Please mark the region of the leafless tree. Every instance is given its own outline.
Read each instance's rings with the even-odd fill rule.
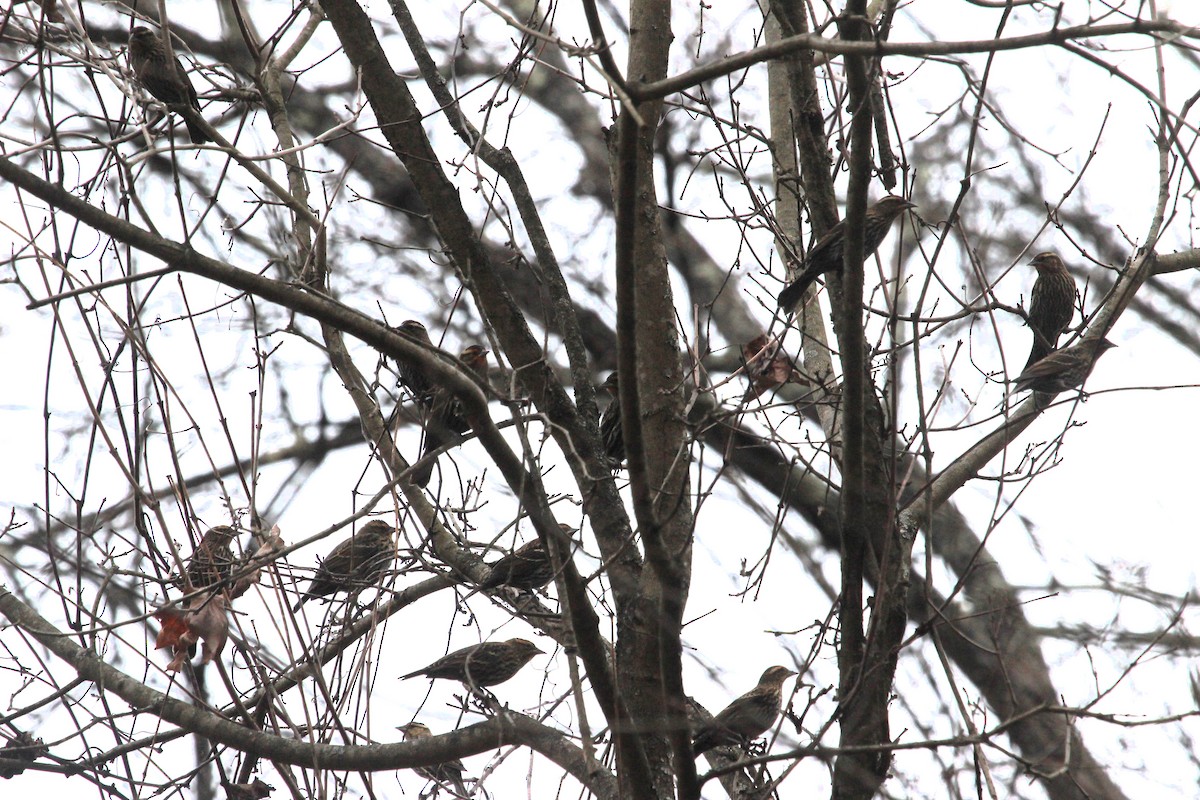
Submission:
[[[1028,490],[1048,484],[1058,506],[1101,504],[1124,490],[1130,436],[1144,436],[1147,396],[1169,403],[1200,385],[1193,247],[1196,121],[1196,32],[1142,3],[1048,5],[1027,0],[932,5],[886,2],[569,5],[493,0],[470,4],[250,3],[163,4],[10,3],[0,23],[6,319],[11,512],[0,538],[0,665],[10,704],[0,716],[0,777],[38,788],[70,776],[105,797],[396,797],[403,791],[479,797],[986,797],[1109,798],[1194,791],[1197,704],[1188,591],[1091,554],[1086,579],[1014,540],[1038,527]],[[1053,395],[1013,388],[1031,341],[1024,324],[1035,253],[1059,253],[1081,291],[1061,348],[1104,335],[1119,344],[1084,387]],[[783,710],[762,741],[693,752],[692,735],[771,666],[759,687],[783,691]],[[195,86],[200,105],[157,102],[129,66],[129,32],[146,25]],[[775,299],[829,230],[841,230],[841,260],[785,315]],[[615,372],[625,459],[617,465],[598,427],[607,374]],[[1171,383],[1154,391],[1106,365],[1171,353]],[[874,255],[869,204],[890,193],[912,201]],[[537,559],[523,588],[485,580],[500,557]],[[1102,462],[1066,450],[1087,420],[1111,443]],[[205,586],[189,579],[229,536],[238,535]],[[1165,485],[1177,468],[1164,456],[1135,467]],[[453,650],[454,666],[432,684],[417,673]],[[1122,500],[1186,507],[1167,497]]]

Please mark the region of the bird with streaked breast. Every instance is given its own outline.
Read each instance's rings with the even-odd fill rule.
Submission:
[[[795,279],[778,294],[778,307],[786,313],[794,312],[808,287],[821,275],[842,269],[846,227],[844,218],[836,224],[810,248]],[[888,195],[867,209],[863,221],[863,255],[864,261],[879,248],[897,217],[907,209],[914,208],[915,204],[904,198],[896,195]]]

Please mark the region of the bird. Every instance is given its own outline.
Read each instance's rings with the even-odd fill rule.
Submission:
[[[452,760],[413,768],[416,773],[422,777],[438,784],[449,784],[458,795],[465,798],[468,794],[464,781],[465,766],[459,758]],[[414,721],[397,728],[402,734],[405,741],[417,741],[429,738],[433,735],[430,729],[422,723]]]
[[[422,675],[432,679],[459,680],[472,689],[498,685],[511,679],[534,657],[543,652],[533,643],[521,638],[514,638],[503,642],[484,642],[452,652],[423,668],[400,677],[406,679]]]
[[[207,588],[219,584],[229,579],[235,559],[230,543],[239,535],[232,527],[221,525],[209,529],[200,539],[187,565],[186,574],[190,587],[189,591]]]
[[[200,108],[197,94],[178,58],[169,63],[165,45],[152,30],[143,26],[135,26],[130,34],[128,52],[129,63],[139,81],[149,94],[170,108],[188,105],[199,114]],[[195,144],[203,144],[212,140],[194,121],[184,118],[191,141]]]
[[[1053,252],[1048,251],[1037,254],[1030,263],[1039,273],[1032,289],[1027,323],[1033,332],[1032,346],[1025,365],[1026,369],[1053,351],[1061,335],[1069,325],[1073,317],[1076,294],[1075,283],[1061,259]]]
[[[431,453],[452,442],[470,430],[470,424],[466,417],[460,400],[445,387],[434,387],[427,415],[425,439],[420,458],[424,458]],[[470,344],[459,353],[459,360],[486,383],[488,372],[487,356],[490,351],[477,344]],[[424,487],[429,484],[436,458],[431,460],[414,471],[412,478],[416,485]]]
[[[627,456],[623,431],[622,416],[619,393],[619,381],[617,372],[612,372],[603,384],[603,388],[607,390],[612,399],[601,415],[599,423],[599,428],[604,451],[613,469],[619,469]]]
[[[836,224],[810,248],[796,278],[781,291],[778,297],[778,305],[786,314],[794,311],[805,292],[818,276],[833,271],[841,271],[843,264],[843,251],[845,235],[845,219]],[[896,195],[887,195],[866,210],[863,222],[863,254],[864,260],[877,250],[889,231],[895,219],[906,209],[914,208],[915,204],[904,198]]]
[[[396,529],[382,520],[371,520],[349,538],[337,545],[319,565],[309,587],[292,608],[293,612],[298,611],[305,601],[311,598],[325,596],[339,592],[355,593],[374,584],[386,571],[394,561],[396,553],[392,537]]]
[[[428,410],[433,400],[433,385],[418,361],[399,360],[397,364],[397,368],[400,384],[409,390],[417,404]],[[432,347],[432,342],[424,325],[416,319],[404,320],[396,330],[401,333],[419,342]]]
[[[521,590],[530,591],[542,588],[554,579],[554,567],[542,539],[535,539],[501,558],[490,566],[489,574],[479,584],[479,589],[491,589],[503,586],[507,586]],[[569,537],[575,530],[567,525],[560,523],[560,527]]]
[[[1117,346],[1105,338],[1093,336],[1083,338],[1073,346],[1053,352],[1029,366],[1015,379],[1014,392],[1029,389],[1042,393],[1055,394],[1080,386],[1087,378],[1099,357],[1106,351]]]
[[[782,706],[782,683],[797,672],[778,665],[769,668],[764,672],[756,686],[730,703],[709,722],[700,727],[693,738],[693,749],[696,757],[716,747],[746,743],[762,735],[774,724]]]

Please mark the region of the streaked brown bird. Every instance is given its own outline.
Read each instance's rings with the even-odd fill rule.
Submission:
[[[431,406],[433,399],[433,388],[432,383],[419,363],[414,361],[400,360],[397,364],[397,370],[400,384],[410,391],[414,399],[420,406],[427,409]],[[414,319],[404,320],[396,330],[421,343],[432,346],[432,342],[425,326],[420,322]]]
[[[524,639],[515,638],[502,642],[485,642],[452,652],[423,668],[400,677],[406,679],[422,675],[432,679],[458,680],[472,689],[497,685],[512,679],[533,657],[543,652],[534,644]]]
[[[448,784],[461,797],[467,797],[467,791],[464,781],[465,766],[459,758],[453,760],[426,766],[413,767],[414,771],[422,777],[438,784]],[[422,723],[414,721],[397,728],[403,735],[405,741],[416,741],[432,737],[432,731]]]
[[[782,706],[782,683],[797,672],[778,665],[766,669],[755,687],[733,701],[709,723],[703,726],[696,732],[693,742],[694,754],[698,756],[716,747],[745,744],[762,735],[775,723]]]
[[[235,559],[231,544],[237,536],[236,530],[229,526],[219,525],[208,530],[197,545],[188,563],[186,573],[192,590],[203,589],[229,580]]]
[[[382,520],[371,520],[349,538],[339,543],[319,565],[307,590],[291,609],[297,612],[306,600],[316,597],[322,597],[339,592],[355,593],[371,586],[385,573],[395,560],[396,552],[393,540],[394,528]]]
[[[438,449],[454,442],[470,430],[470,425],[464,413],[461,402],[448,390],[442,387],[434,387],[427,417],[425,439],[420,457],[423,458]],[[459,360],[487,384],[489,366],[487,356],[490,351],[477,344],[470,344],[459,353]],[[415,485],[426,487],[430,481],[436,459],[431,459],[428,464],[423,465],[412,474]]]
[[[1117,346],[1103,337],[1085,337],[1073,346],[1051,353],[1025,369],[1015,380],[1014,391],[1029,389],[1042,393],[1055,394],[1080,386],[1087,378],[1099,357],[1105,352]]]
[[[599,422],[599,430],[606,455],[613,469],[619,469],[627,458],[623,429],[622,414],[619,393],[619,380],[617,372],[612,372],[603,384],[603,388],[607,390],[611,399],[608,405],[601,414]]]
[[[143,26],[136,26],[132,31],[129,38],[128,57],[129,63],[139,81],[149,94],[173,110],[178,111],[180,106],[189,106],[199,114],[200,108],[197,94],[178,58],[169,62],[165,45],[153,31]],[[185,117],[185,122],[191,141],[197,145],[212,141],[195,123]]]
[[[1054,252],[1043,252],[1036,255],[1029,264],[1037,269],[1038,275],[1031,292],[1031,299],[1027,322],[1033,333],[1033,343],[1025,366],[1025,370],[1053,351],[1061,335],[1070,324],[1074,314],[1076,294],[1076,284],[1062,261]]]
[[[821,275],[842,269],[845,234],[845,219],[837,223],[811,247],[795,280],[784,288],[778,296],[778,306],[786,313],[793,312],[809,286]],[[901,196],[887,195],[866,210],[863,223],[863,252],[864,260],[877,250],[890,230],[894,221],[904,211],[916,206]]]
[[[506,586],[526,591],[531,591],[542,588],[554,579],[554,567],[544,544],[540,539],[535,539],[501,558],[491,566],[488,574],[478,587],[482,589],[489,589]],[[567,525],[560,523],[560,527],[569,537],[575,530]]]

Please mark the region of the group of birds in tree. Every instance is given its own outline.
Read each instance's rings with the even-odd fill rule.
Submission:
[[[295,612],[308,600],[343,593],[351,596],[378,583],[396,558],[393,537],[397,529],[380,519],[368,521],[360,530],[336,545],[319,565],[306,590],[292,608]],[[772,727],[782,707],[782,683],[796,672],[776,665],[764,672],[757,685],[698,728],[693,737],[697,757],[714,748],[733,745],[745,747]],[[455,650],[424,667],[400,676],[402,680],[419,676],[461,682],[474,693],[509,681],[543,650],[524,638],[515,638],[499,642],[484,642]],[[493,562],[484,578],[478,582],[479,589],[513,588],[530,592],[548,585],[554,578],[554,566],[541,539],[535,539]],[[238,534],[233,527],[222,525],[213,527],[203,535],[185,569],[188,591],[209,589],[216,593],[229,582],[238,563],[231,546]],[[416,769],[419,774],[466,796],[463,764],[457,760]],[[426,725],[414,722],[400,728],[406,740],[426,738],[432,734]],[[563,533],[572,533],[574,529],[562,524]]]
[[[1038,271],[1026,320],[1034,335],[1030,354],[1014,388],[1054,394],[1082,384],[1100,354],[1114,345],[1106,339],[1087,335],[1074,347],[1057,351],[1057,343],[1074,316],[1076,286],[1062,260],[1051,251],[1037,254],[1030,264]],[[372,520],[331,550],[292,609],[297,612],[306,601],[343,592],[352,595],[377,584],[395,560],[394,527],[381,520]],[[744,746],[771,729],[782,708],[782,684],[796,672],[780,665],[767,668],[754,688],[733,701],[694,733],[693,749],[697,756],[721,746]],[[486,642],[459,649],[401,678],[424,677],[460,681],[474,691],[507,682],[543,650],[523,638]],[[425,439],[412,481],[422,487],[429,485],[434,464],[433,453],[471,430],[459,400],[435,383],[416,360],[398,363],[399,382],[410,392],[424,419]],[[147,92],[176,113],[187,107],[200,116],[198,96],[178,58],[172,58],[158,34],[140,25],[131,31],[127,58],[135,75]],[[530,592],[550,584],[555,572],[543,542],[537,538],[495,562],[478,589],[513,588]],[[238,533],[224,525],[211,528],[198,544],[186,568],[188,591],[217,590],[230,580],[236,560],[231,546]],[[810,248],[797,277],[780,292],[777,305],[787,314],[795,311],[806,291],[819,276],[842,269],[846,230],[844,220],[836,224]],[[864,259],[879,248],[896,219],[915,204],[902,197],[890,194],[868,208],[863,220]],[[602,386],[612,397],[600,420],[601,439],[611,467],[618,468],[626,459],[617,374],[612,372]],[[416,769],[419,775],[467,796],[463,762],[455,760]],[[489,350],[472,343],[461,350],[459,360],[486,383]],[[414,319],[400,324],[399,331],[425,345],[433,346],[425,326]],[[400,728],[407,741],[431,737],[429,727],[414,721]],[[183,118],[193,144],[212,141],[186,112]]]
[[[421,488],[429,485],[436,459],[430,455],[442,447],[452,444],[471,429],[460,401],[446,388],[432,380],[418,361],[400,360],[397,367],[400,384],[409,391],[422,416],[425,438],[418,462],[411,475],[413,482]],[[457,358],[486,385],[488,377],[488,350],[477,344],[467,344]],[[426,346],[433,347],[428,331],[421,322],[411,319],[403,322],[398,328],[399,332]]]
[[[1075,310],[1076,286],[1067,268],[1058,255],[1052,252],[1041,252],[1030,263],[1039,273],[1032,290],[1027,322],[1033,333],[1033,343],[1024,368],[1014,381],[1014,391],[1030,389],[1038,393],[1055,394],[1080,386],[1086,379],[1100,355],[1116,345],[1099,335],[1085,334],[1075,346],[1060,350],[1056,349],[1058,340],[1070,325]],[[841,270],[844,264],[845,219],[836,224],[810,248],[795,279],[783,288],[776,299],[779,307],[785,314],[794,312],[808,289],[819,276]],[[867,208],[863,220],[863,254],[864,260],[879,248],[896,219],[915,204],[898,195],[888,195]]]

